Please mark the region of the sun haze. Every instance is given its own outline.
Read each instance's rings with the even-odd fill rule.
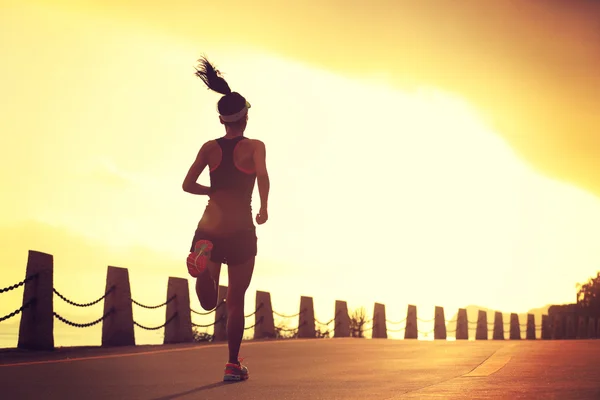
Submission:
[[[130,268],[132,291],[143,301],[154,304],[165,298],[167,276],[187,277],[184,259],[207,199],[182,192],[181,183],[201,144],[224,134],[215,109],[218,97],[193,76],[194,61],[204,52],[223,70],[229,83],[252,103],[246,135],[265,141],[271,183],[269,222],[257,229],[259,248],[256,273],[248,293],[248,310],[254,306],[254,290],[271,291],[276,311],[295,313],[301,295],[314,296],[317,319],[330,320],[335,299],[347,300],[351,307],[365,306],[370,313],[374,301],[386,303],[390,319],[402,319],[408,304],[417,304],[424,319],[433,314],[433,305],[445,306],[447,315],[470,303],[507,312],[521,312],[548,304],[575,301],[575,283],[583,281],[600,269],[600,255],[594,240],[600,233],[600,204],[595,187],[584,185],[574,173],[585,165],[556,161],[549,168],[545,156],[527,158],[526,140],[500,130],[499,119],[521,129],[533,126],[522,111],[502,120],[499,111],[490,114],[491,100],[472,87],[464,89],[423,74],[409,84],[398,84],[398,74],[383,65],[360,72],[334,64],[309,52],[307,39],[298,41],[298,52],[281,50],[274,36],[260,47],[260,29],[248,30],[248,40],[232,41],[190,30],[186,17],[178,28],[158,21],[154,5],[135,13],[141,2],[73,2],[2,2],[0,51],[8,57],[0,65],[2,79],[1,158],[0,239],[8,245],[0,252],[1,288],[23,279],[27,250],[45,251],[55,256],[55,284],[83,302],[103,291],[107,264]],[[0,326],[0,347],[15,344],[18,320]],[[9,294],[0,305],[0,316],[15,310],[22,292]],[[74,344],[73,329],[57,325],[57,344]],[[143,314],[147,325],[159,324],[161,316]],[[185,2],[176,2],[170,14],[193,6]],[[590,120],[584,116],[573,123],[585,130]],[[96,312],[72,316],[89,321],[98,317]],[[145,335],[140,342],[158,341],[157,335]],[[98,329],[85,341],[99,342]],[[590,99],[581,96],[581,109],[587,109]],[[552,130],[552,143],[565,139]],[[209,184],[206,172],[199,182]]]

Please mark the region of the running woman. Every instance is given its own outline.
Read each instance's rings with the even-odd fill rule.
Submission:
[[[217,294],[221,264],[227,264],[229,281],[226,300],[228,320],[226,328],[229,352],[229,359],[225,367],[224,381],[242,381],[248,378],[248,368],[239,362],[239,352],[244,331],[244,297],[252,277],[257,251],[257,241],[256,230],[252,216],[251,201],[254,187],[257,182],[260,198],[260,209],[256,216],[256,224],[264,224],[268,218],[268,198],[270,183],[266,165],[266,152],[264,143],[259,140],[246,138],[244,134],[247,124],[250,105],[242,95],[232,91],[217,69],[204,56],[199,61],[195,74],[212,90],[223,95],[217,105],[220,122],[224,125],[225,135],[217,139],[207,141],[200,149],[184,180],[182,187],[188,193],[208,196],[208,203],[198,224],[192,242],[188,259],[188,271],[196,280],[196,290],[201,306],[206,310],[213,310],[217,305]],[[199,184],[197,180],[207,166],[210,172],[210,188]]]

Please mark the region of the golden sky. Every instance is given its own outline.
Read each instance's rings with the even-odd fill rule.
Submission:
[[[515,0],[500,2],[433,0],[415,1],[377,0],[371,2],[306,0],[291,7],[285,2],[262,0],[248,2],[228,1],[207,3],[190,0],[175,0],[166,7],[162,1],[59,0],[50,2],[53,6],[108,17],[116,24],[121,22],[192,42],[201,49],[206,42],[252,49],[258,48],[298,62],[361,78],[372,74],[384,77],[389,83],[401,88],[429,85],[456,93],[470,102],[498,128],[499,133],[532,165],[555,177],[573,181],[600,195],[599,137],[600,75],[596,72],[600,67],[600,4],[593,0],[532,2]]]
[[[195,1],[156,2],[126,1],[4,1],[0,1],[1,159],[0,238],[8,246],[0,252],[1,288],[22,279],[29,248],[55,254],[56,284],[81,302],[102,293],[107,264],[130,268],[132,291],[151,304],[165,298],[167,276],[186,276],[184,258],[206,200],[181,192],[181,183],[202,142],[223,134],[214,109],[219,96],[207,91],[193,75],[193,63],[203,52],[223,70],[233,89],[245,95],[253,105],[247,135],[265,140],[272,183],[270,222],[258,228],[259,248],[256,275],[248,294],[250,312],[255,289],[271,291],[278,312],[295,313],[300,295],[314,295],[319,320],[331,319],[335,298],[372,310],[373,301],[388,303],[388,318],[403,319],[407,303],[423,306],[423,318],[428,318],[434,304],[448,307],[447,315],[470,303],[515,313],[550,303],[573,302],[576,285],[600,269],[596,238],[600,232],[598,115],[600,78],[594,71],[600,66],[600,8],[595,2],[543,2],[506,2],[483,5],[479,2],[369,2],[307,1],[293,7],[274,1],[200,3]],[[11,312],[20,301],[20,291],[0,303],[0,315]],[[76,318],[91,320],[98,316],[83,314]]]

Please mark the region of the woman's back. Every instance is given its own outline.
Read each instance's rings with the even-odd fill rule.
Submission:
[[[239,136],[231,138],[224,137],[208,142],[206,146],[206,157],[210,171],[211,190],[205,216],[200,222],[199,227],[218,233],[229,233],[253,227],[251,203],[253,191],[256,180],[256,170],[254,160],[254,141],[243,136]]]

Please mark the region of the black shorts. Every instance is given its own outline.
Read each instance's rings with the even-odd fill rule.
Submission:
[[[218,263],[223,263],[229,265],[235,265],[244,263],[257,255],[257,239],[255,227],[246,229],[224,236],[215,236],[199,229],[196,230],[189,252],[193,252],[195,244],[198,240],[210,240],[213,244],[213,248],[211,254],[211,261]]]

